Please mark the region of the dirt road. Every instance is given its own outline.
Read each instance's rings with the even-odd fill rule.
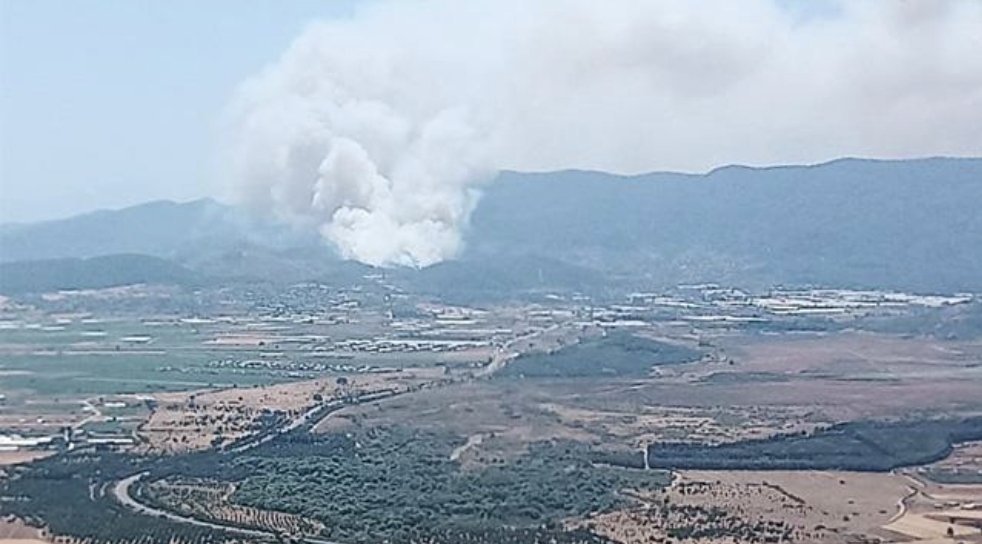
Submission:
[[[555,324],[545,329],[517,337],[509,341],[495,351],[490,363],[476,373],[474,377],[489,377],[506,366],[510,362],[521,354],[521,351],[515,349],[515,346],[521,342],[526,342],[542,335],[546,333],[554,331],[560,328],[562,324]]]

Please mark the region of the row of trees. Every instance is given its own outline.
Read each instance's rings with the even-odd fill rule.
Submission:
[[[154,544],[169,544],[177,542],[188,544],[208,544],[224,542],[227,538],[224,532],[200,527],[177,524],[167,520],[135,513],[115,501],[108,489],[114,481],[149,467],[154,460],[145,460],[114,453],[97,454],[61,455],[9,470],[8,476],[0,482],[0,495],[8,499],[0,501],[0,515],[17,517],[32,525],[46,528],[54,535],[70,536],[79,541]]]
[[[742,470],[846,470],[884,472],[901,467],[927,464],[948,457],[954,444],[982,439],[982,417],[890,422],[872,421],[849,422],[818,430],[810,434],[799,433],[718,445],[691,443],[654,443],[647,448],[648,467],[667,469]],[[637,468],[644,466],[644,456],[634,452],[595,453],[598,461],[621,466]]]

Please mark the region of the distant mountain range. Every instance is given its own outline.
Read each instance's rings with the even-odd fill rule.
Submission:
[[[190,285],[200,282],[198,275],[172,261],[153,256],[133,254],[116,254],[85,259],[69,258],[10,262],[0,263],[0,294],[17,294],[35,292],[51,292],[68,289],[98,289],[137,284],[167,284]]]
[[[711,281],[752,287],[779,284],[893,288],[920,291],[982,291],[982,159],[938,159],[889,161],[845,159],[819,165],[764,168],[724,167],[704,175],[657,173],[635,176],[577,171],[526,174],[505,172],[486,189],[466,233],[467,249],[460,259],[417,271],[391,271],[393,280],[426,292],[456,291],[474,293],[561,288],[585,290],[622,286],[655,287],[694,281]],[[11,261],[87,258],[118,254],[144,254],[175,264],[199,277],[233,281],[300,281],[310,279],[342,283],[365,273],[369,267],[340,261],[320,240],[208,199],[188,203],[154,202],[117,211],[102,211],[58,221],[0,227],[0,285],[7,290]],[[175,279],[186,275],[170,270]]]
[[[0,261],[10,261],[93,257],[114,254],[146,254],[164,258],[181,258],[205,252],[255,246],[278,248],[313,242],[314,238],[302,236],[286,227],[255,218],[244,212],[209,199],[202,199],[185,203],[154,201],[118,210],[102,210],[65,219],[26,224],[12,224],[0,226]]]
[[[505,174],[486,194],[471,220],[470,251],[480,255],[532,254],[555,258],[611,273],[648,277],[657,282],[716,281],[740,284],[812,284],[886,287],[922,290],[982,290],[982,159],[937,159],[885,161],[845,159],[819,165],[764,168],[724,167],[705,175],[658,173],[628,177],[592,172],[566,172],[535,174]]]

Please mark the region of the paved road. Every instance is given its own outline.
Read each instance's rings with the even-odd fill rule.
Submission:
[[[150,506],[140,502],[131,494],[132,485],[148,474],[144,472],[135,474],[116,482],[112,491],[116,500],[137,513],[164,518],[174,522],[208,528],[256,538],[279,540],[279,535],[274,532],[255,529],[249,529],[208,521],[201,520]],[[346,404],[341,400],[335,400],[324,404],[319,404],[306,411],[287,425],[256,440],[228,450],[234,453],[240,453],[259,446],[277,437],[294,430],[308,423],[313,418],[323,413],[323,420]],[[334,541],[308,537],[304,537],[299,540],[309,544],[342,544]]]
[[[166,519],[174,522],[222,531],[255,538],[279,540],[279,535],[274,532],[243,528],[206,521],[184,516],[150,506],[139,502],[131,493],[132,485],[148,474],[144,472],[133,475],[123,479],[116,483],[113,488],[113,495],[118,502],[138,513]],[[307,537],[300,540],[312,544],[341,544],[333,541]]]
[[[150,506],[139,502],[131,492],[132,486],[148,473],[144,472],[135,474],[116,482],[112,491],[115,498],[118,502],[138,513],[167,519],[174,522],[208,528],[256,538],[278,540],[280,536],[273,532],[239,527],[201,520]],[[268,433],[258,439],[227,450],[231,453],[240,453],[255,448],[308,423],[318,415],[323,414],[321,420],[325,419],[346,404],[341,400],[335,400],[324,404],[319,404],[311,408],[282,428]],[[479,372],[477,376],[488,376],[507,365],[513,359],[521,353],[512,350],[512,346],[521,341],[526,341],[549,331],[555,330],[560,325],[555,325],[546,329],[515,338],[500,349],[493,358],[491,363]],[[337,542],[309,537],[305,537],[300,540],[309,544],[341,544]],[[408,390],[394,393],[388,393],[367,400],[368,403],[408,392]],[[321,423],[317,421],[314,426]]]
[[[269,433],[256,440],[226,450],[231,453],[240,453],[259,446],[268,442],[279,436],[294,430],[308,423],[311,419],[321,412],[326,411],[325,418],[337,408],[344,406],[344,401],[340,400],[335,400],[322,404],[318,404],[308,410],[285,426],[275,431]]]
[[[183,516],[149,506],[139,502],[132,496],[131,491],[132,485],[148,474],[144,472],[133,475],[123,479],[116,483],[113,488],[113,494],[117,501],[140,514],[154,516],[185,524],[232,532],[238,534],[255,537],[266,538],[275,538],[276,534],[263,531],[231,527]]]

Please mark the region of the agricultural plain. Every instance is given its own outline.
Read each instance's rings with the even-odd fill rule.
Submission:
[[[39,538],[90,541],[107,534],[123,542],[145,533],[168,542],[289,538],[309,542],[558,542],[812,542],[817,543],[974,541],[982,536],[975,509],[982,466],[982,340],[899,334],[822,322],[794,333],[762,331],[759,322],[693,321],[617,306],[605,311],[570,301],[454,307],[423,300],[399,310],[370,292],[340,294],[317,288],[327,310],[290,313],[262,306],[220,313],[140,316],[124,311],[53,311],[43,306],[8,306],[0,335],[2,391],[0,418],[9,445],[3,453],[3,514],[26,527],[44,528]]]

